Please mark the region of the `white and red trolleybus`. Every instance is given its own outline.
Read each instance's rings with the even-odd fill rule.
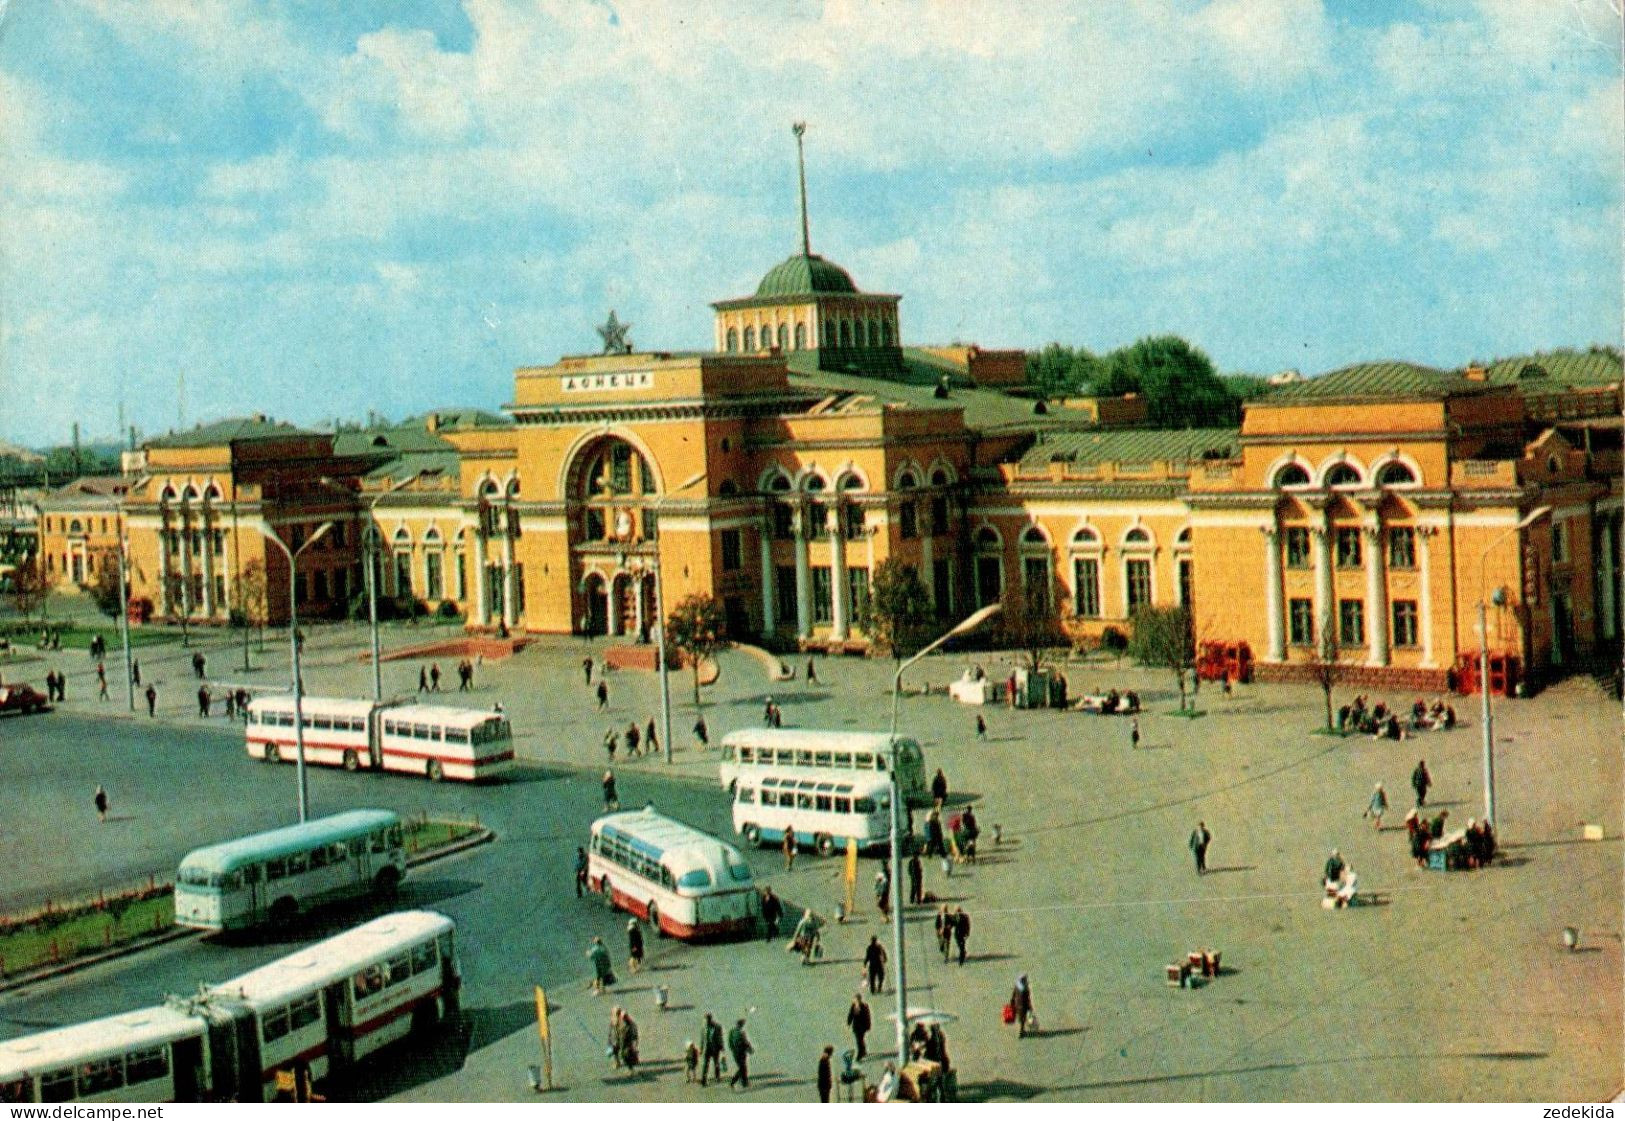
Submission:
[[[451,779],[474,781],[489,778],[513,766],[514,756],[511,727],[502,712],[437,705],[427,705],[306,696],[301,703],[307,764],[338,766],[350,771],[365,769],[424,775],[432,781]],[[245,742],[249,756],[269,762],[293,761],[297,752],[292,695],[257,699],[248,706]]]
[[[342,1071],[403,1036],[456,1018],[460,980],[453,922],[437,912],[411,911],[386,915],[222,984],[202,987],[193,998],[170,997],[166,1004],[0,1042],[0,1103],[262,1101],[276,1097],[280,1081],[295,1085],[302,1073],[313,1082]]]
[[[589,885],[611,904],[644,918],[664,934],[685,939],[707,938],[754,931],[759,902],[751,870],[738,850],[719,839],[648,809],[601,816],[592,826],[587,870]]]

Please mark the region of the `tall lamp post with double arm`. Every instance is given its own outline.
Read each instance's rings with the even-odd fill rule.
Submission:
[[[310,537],[296,549],[290,549],[268,524],[261,522],[254,525],[255,530],[283,552],[288,562],[289,576],[289,632],[296,754],[296,778],[298,790],[298,813],[301,824],[308,819],[309,801],[302,714],[302,696],[303,692],[300,643],[297,618],[297,563],[300,556],[333,528],[333,522],[329,521],[321,524]]]
[[[1002,606],[995,602],[977,610],[899,665],[894,675],[889,746],[889,765],[891,774],[890,859],[891,890],[893,894],[892,921],[892,937],[896,982],[896,1042],[899,1065],[907,1060],[908,1013],[907,1008],[907,978],[904,945],[903,907],[897,897],[901,882],[901,820],[903,795],[899,777],[898,731],[901,682],[905,671],[955,637],[972,632],[1001,612]]]

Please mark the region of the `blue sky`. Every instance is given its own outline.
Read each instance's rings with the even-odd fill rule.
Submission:
[[[1622,128],[1618,0],[1023,2],[562,3],[551,0],[199,3],[189,0],[0,0],[0,440],[60,442],[77,419],[89,436],[113,433],[119,404],[143,432],[254,410],[303,423],[507,401],[514,367],[596,349],[595,327],[613,306],[642,349],[708,348],[712,300],[744,294],[798,243],[791,120],[806,119],[814,248],[847,267],[863,289],[901,293],[904,341],[1036,347],[1054,339],[1104,350],[1154,332],[1186,335],[1227,371],[1326,370],[1360,359],[1397,358],[1448,366],[1541,348],[1620,341]]]

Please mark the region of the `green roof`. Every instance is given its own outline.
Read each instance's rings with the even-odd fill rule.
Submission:
[[[1105,462],[1136,463],[1168,462],[1176,465],[1211,458],[1230,458],[1240,453],[1240,431],[1234,428],[1176,429],[1122,428],[1044,433],[1021,458],[1021,466],[1025,471],[1044,470],[1049,463],[1058,461],[1081,465],[1091,465]]]
[[[1570,388],[1616,384],[1625,378],[1625,366],[1619,354],[1605,350],[1585,351],[1557,350],[1500,360],[1489,367],[1487,373],[1490,381],[1500,384],[1515,384],[1524,392],[1555,392]]]
[[[415,426],[426,431],[431,416],[437,420],[438,430],[458,430],[475,428],[512,427],[514,422],[505,415],[481,409],[457,407],[433,410],[427,413],[409,418],[401,422],[401,427]]]
[[[973,429],[989,429],[1021,425],[1035,429],[1064,427],[1073,419],[1060,414],[1064,411],[1056,409],[1046,416],[1033,413],[1033,400],[1013,397],[994,389],[952,385],[948,398],[937,398],[935,393],[942,371],[928,365],[905,362],[902,373],[889,376],[839,373],[817,369],[817,351],[793,351],[786,359],[792,378],[791,387],[872,396],[877,402],[900,404],[916,408],[952,408],[964,410],[965,425]]]
[[[342,456],[393,454],[403,454],[411,452],[437,452],[453,450],[449,442],[419,425],[404,424],[398,426],[364,429],[341,432],[334,437],[334,454]]]
[[[1327,373],[1277,387],[1267,394],[1248,402],[1249,407],[1287,405],[1316,400],[1351,399],[1392,400],[1401,399],[1439,400],[1452,396],[1480,393],[1495,387],[1484,381],[1472,380],[1457,373],[1405,362],[1383,361],[1356,364]]]
[[[797,253],[775,266],[764,276],[755,293],[756,298],[775,298],[835,293],[856,294],[858,290],[850,275],[838,265],[816,254]]]
[[[365,478],[371,480],[380,480],[391,483],[424,475],[456,475],[458,471],[458,458],[456,452],[448,447],[442,451],[409,452],[391,459],[366,473]]]
[[[229,418],[207,424],[201,424],[190,430],[174,432],[147,440],[143,446],[147,448],[189,448],[223,446],[235,441],[304,435],[311,436],[320,434],[283,422],[274,421],[257,415],[248,417]]]

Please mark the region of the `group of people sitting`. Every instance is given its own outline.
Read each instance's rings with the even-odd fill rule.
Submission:
[[[1342,857],[1339,850],[1334,849],[1325,864],[1323,872],[1323,886],[1326,899],[1331,906],[1338,908],[1351,906],[1355,901],[1358,891],[1358,876]]]
[[[1431,819],[1423,819],[1418,810],[1412,809],[1405,818],[1410,853],[1420,866],[1427,867],[1432,852],[1443,851],[1446,870],[1482,868],[1490,864],[1497,850],[1497,842],[1493,827],[1489,821],[1469,820],[1466,829],[1456,833],[1446,833],[1449,811],[1444,809]]]
[[[1106,715],[1120,714],[1127,715],[1135,715],[1141,711],[1141,701],[1139,696],[1133,689],[1120,693],[1115,687],[1103,695],[1087,695],[1079,699],[1076,707]]]
[[[1407,733],[1431,729],[1448,730],[1456,726],[1457,716],[1453,707],[1438,697],[1430,707],[1420,696],[1414,701],[1407,721],[1402,721],[1399,710],[1390,708],[1381,700],[1368,708],[1364,694],[1355,697],[1352,703],[1341,706],[1337,715],[1337,727],[1339,732],[1351,730],[1378,738],[1401,740],[1407,738]]]

